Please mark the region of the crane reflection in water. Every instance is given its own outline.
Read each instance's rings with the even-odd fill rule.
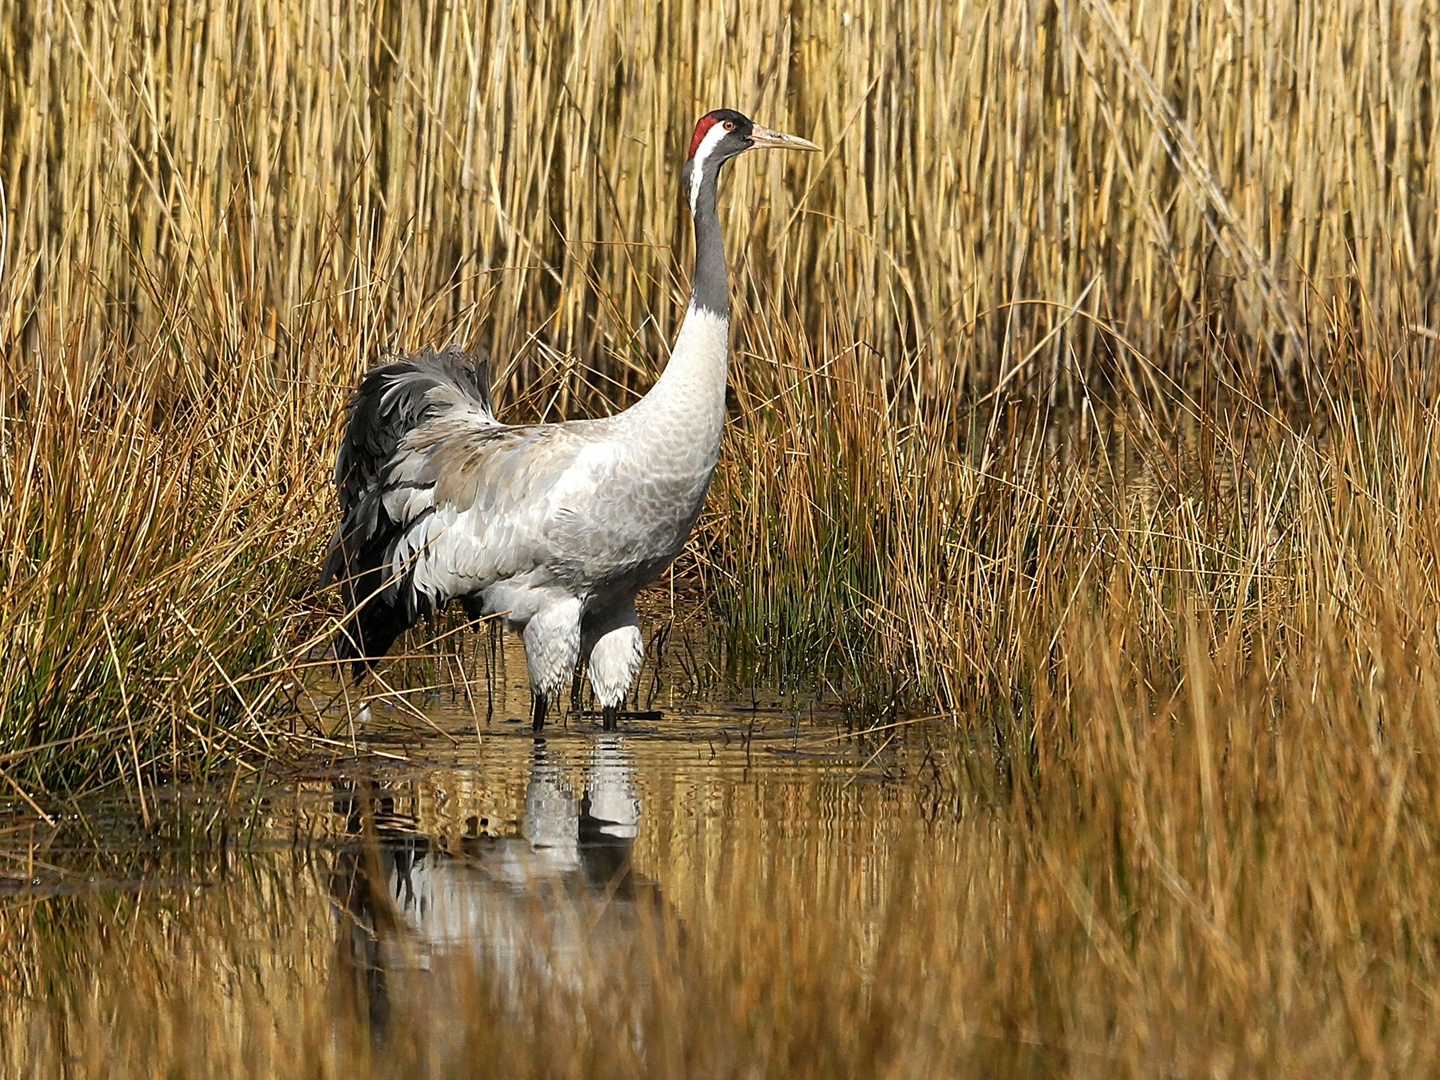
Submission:
[[[555,988],[579,988],[586,973],[605,969],[629,980],[645,980],[644,945],[659,933],[660,887],[632,870],[631,857],[642,812],[625,735],[602,735],[588,746],[583,767],[583,788],[577,798],[567,764],[551,754],[544,739],[534,739],[518,836],[466,835],[457,846],[425,836],[394,811],[394,798],[364,782],[337,795],[335,810],[347,814],[347,827],[360,841],[338,852],[328,885],[337,911],[337,987],[378,1043],[385,1039],[394,1006],[407,996],[426,994],[432,968],[460,961],[504,999],[529,978]]]

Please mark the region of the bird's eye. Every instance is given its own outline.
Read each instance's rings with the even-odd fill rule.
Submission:
[[[727,131],[732,131],[735,129],[735,125],[733,121],[724,121],[724,129]]]

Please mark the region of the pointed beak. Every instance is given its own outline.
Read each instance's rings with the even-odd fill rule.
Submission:
[[[820,147],[814,143],[798,136],[783,133],[754,124],[749,138],[750,148],[772,148],[811,151],[820,151]]]

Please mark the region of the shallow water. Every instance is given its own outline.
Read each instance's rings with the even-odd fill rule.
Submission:
[[[931,870],[957,859],[953,822],[939,826],[923,739],[897,728],[858,738],[815,701],[756,690],[704,695],[670,671],[644,705],[659,706],[605,734],[593,718],[572,712],[537,737],[520,718],[513,670],[492,670],[488,702],[457,689],[371,704],[368,722],[353,730],[357,754],[335,749],[341,732],[292,776],[221,780],[211,789],[149,793],[146,829],[133,802],[94,806],[53,826],[12,817],[6,829],[0,923],[9,994],[0,1021],[7,1075],[147,1073],[157,1060],[178,1074],[343,1073],[354,1068],[445,1073],[500,1038],[511,1070],[592,1075],[599,1066],[567,1056],[573,1039],[619,1069],[668,1074],[654,1063],[710,1037],[696,1017],[771,1029],[793,1023],[793,980],[830,979],[838,993],[867,994],[899,865],[921,850]],[[715,1052],[740,1037],[716,1028]],[[563,1031],[564,1054],[546,1041]],[[110,1035],[93,1036],[99,1015]]]

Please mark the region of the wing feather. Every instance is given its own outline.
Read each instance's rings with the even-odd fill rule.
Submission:
[[[496,582],[528,574],[537,582],[552,554],[554,521],[565,513],[565,495],[580,481],[575,466],[585,452],[587,424],[504,425],[491,412],[482,362],[467,364],[463,353],[424,353],[373,369],[357,389],[337,463],[335,480],[343,517],[326,563],[324,580],[338,580],[352,615],[337,645],[337,656],[356,660],[358,670],[388,649],[400,632],[453,599],[475,595]]]
[[[335,481],[341,517],[322,571],[322,584],[338,580],[351,615],[337,643],[337,655],[362,667],[367,659],[382,655],[398,635],[422,614],[420,600],[411,589],[399,588],[405,571],[391,559],[398,540],[408,531],[425,525],[434,513],[433,479],[425,475],[425,459],[407,445],[414,435],[442,417],[453,428],[485,433],[504,430],[492,413],[486,358],[451,347],[440,351],[426,350],[372,368],[362,379],[352,399],[336,462]]]

